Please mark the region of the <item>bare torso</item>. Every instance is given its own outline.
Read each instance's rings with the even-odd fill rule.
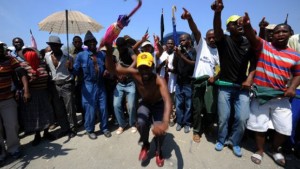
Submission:
[[[156,75],[153,77],[154,79],[149,81],[148,83],[144,83],[139,73],[135,73],[133,77],[134,77],[135,82],[139,93],[143,100],[143,101],[148,103],[151,104],[155,103],[163,99],[161,95],[159,85],[160,87],[159,79],[157,78],[161,78]]]

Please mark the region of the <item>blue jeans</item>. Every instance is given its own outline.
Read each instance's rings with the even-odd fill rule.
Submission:
[[[136,108],[136,102],[137,104],[136,97],[136,91],[135,84],[133,81],[126,84],[120,83],[117,84],[115,89],[114,92],[114,97],[113,102],[114,108],[114,112],[119,125],[119,126],[123,128],[126,127],[126,121],[124,116],[123,101],[124,97],[126,97],[128,114],[129,114],[129,125],[131,126],[135,126],[136,120],[136,113],[137,115]]]
[[[181,125],[182,126],[184,125],[189,126],[191,125],[191,121],[192,105],[192,85],[190,84],[185,84],[181,85],[177,84],[176,87],[175,95],[176,101],[176,115],[177,121],[176,119],[177,124]]]
[[[224,144],[227,139],[231,145],[235,146],[239,145],[244,133],[247,119],[249,118],[250,108],[249,90],[241,89],[233,87],[220,86],[219,88],[218,101],[218,110],[219,122],[218,141],[223,144]],[[231,104],[234,108],[234,121],[231,129],[231,133],[228,133],[228,122],[230,117],[231,109]]]

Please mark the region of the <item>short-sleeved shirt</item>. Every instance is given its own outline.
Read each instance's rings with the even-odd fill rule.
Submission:
[[[13,79],[12,80],[13,73],[17,68],[21,68],[20,67],[19,61],[16,58],[7,56],[8,58],[8,59],[2,62],[0,62],[0,100],[4,100],[9,99],[13,97],[13,93],[11,90]]]
[[[59,61],[58,65],[56,68],[54,65],[51,57],[52,53],[53,52],[48,52],[47,54],[46,52],[45,59],[46,63],[50,69],[53,82],[54,81],[61,80],[70,81],[74,79],[73,75],[71,74],[66,66],[66,63],[69,58],[72,62],[73,58],[70,56],[68,56],[64,54],[63,55]]]
[[[221,40],[216,42],[217,48],[219,53],[220,67],[221,71],[220,72],[220,80],[226,81],[234,83],[239,84],[243,83],[246,80],[247,76],[247,70],[250,59],[255,58],[255,53],[250,49],[250,45],[248,40],[244,37],[243,36],[239,42],[234,41],[230,36],[226,35],[224,35],[224,36]]]
[[[217,48],[212,48],[207,45],[206,41],[202,38],[199,41],[198,45],[196,47],[197,56],[196,60],[195,67],[193,75],[194,78],[200,77],[205,75],[209,75],[211,78],[214,74],[216,65],[219,65],[219,56]]]
[[[270,87],[276,89],[285,91],[287,88],[287,84],[291,77],[291,75],[296,76],[300,76],[300,54],[291,48],[287,48],[282,50],[277,49],[270,43],[262,39],[260,39],[262,46],[256,48],[261,48],[261,52],[259,54],[254,81],[254,83],[260,86]]]

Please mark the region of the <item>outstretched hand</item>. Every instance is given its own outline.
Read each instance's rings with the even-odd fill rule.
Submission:
[[[221,12],[223,10],[224,6],[222,0],[215,0],[215,2],[213,2],[212,6],[211,4],[211,9],[215,11],[216,12]]]
[[[185,8],[181,8],[183,9],[183,14],[182,12],[181,19],[182,19],[186,20],[191,19],[191,14],[189,13],[190,12],[185,9]]]
[[[153,35],[154,43],[157,44],[158,44],[160,39],[159,38],[157,35]]]
[[[269,24],[270,23],[266,21],[264,16],[260,22],[259,21],[259,26],[260,28],[264,28],[268,26]]]
[[[145,33],[142,38],[143,43],[144,42],[148,40],[149,36],[149,34],[147,33]]]

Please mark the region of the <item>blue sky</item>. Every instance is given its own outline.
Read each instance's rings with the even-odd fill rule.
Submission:
[[[119,14],[128,14],[137,4],[137,0],[2,0],[0,8],[0,28],[0,41],[7,43],[10,47],[11,41],[14,37],[21,37],[28,47],[30,44],[30,35],[29,30],[31,29],[36,39],[39,49],[46,47],[46,43],[50,34],[39,30],[38,23],[51,14],[58,11],[71,10],[77,10],[91,17],[105,27],[93,35],[98,39],[104,36],[105,31],[111,24],[117,20]],[[190,32],[187,22],[181,19],[182,7],[184,7],[192,13],[194,20],[201,32],[205,32],[212,27],[213,11],[209,8],[213,1],[209,0],[143,0],[143,4],[139,11],[132,17],[128,27],[124,28],[120,35],[122,36],[127,34],[136,39],[140,39],[143,35],[149,26],[149,35],[160,35],[160,18],[162,7],[164,11],[165,34],[172,31],[172,24],[171,20],[172,14],[172,7],[174,4],[177,8],[176,16],[177,30],[182,31]],[[289,18],[288,22],[293,28],[296,33],[300,33],[300,14],[299,10],[300,4],[300,0],[223,0],[225,8],[222,13],[222,24],[224,29],[226,20],[232,14],[244,15],[244,12],[248,12],[252,23],[253,27],[258,30],[258,24],[262,17],[266,17],[267,22],[278,24],[284,21],[287,13],[289,13]],[[66,35],[58,35],[62,41],[66,46]],[[72,33],[69,37],[70,41],[74,35]],[[80,37],[85,38],[83,33]],[[150,41],[154,40],[150,36]],[[52,35],[57,35],[53,32]]]

